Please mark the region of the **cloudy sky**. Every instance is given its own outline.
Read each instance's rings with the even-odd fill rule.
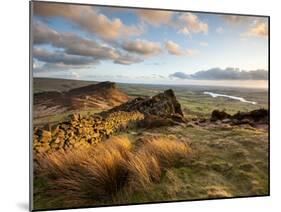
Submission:
[[[267,18],[261,17],[240,16],[186,12],[175,12],[169,11],[130,9],[77,5],[33,2],[33,69],[34,77],[48,77],[102,81],[107,80],[120,82],[143,83],[176,84],[220,84],[262,87],[266,86],[268,62],[268,25]]]

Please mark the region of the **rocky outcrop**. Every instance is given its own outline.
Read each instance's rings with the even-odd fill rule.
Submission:
[[[158,116],[152,115],[146,115],[144,119],[138,122],[137,125],[138,127],[150,129],[153,128],[165,126],[171,126],[176,124],[172,119],[168,118],[163,118]]]
[[[257,109],[259,110],[255,110],[248,112],[239,112],[237,113],[232,116],[232,119],[235,119],[239,121],[247,119],[251,121],[264,123],[268,123],[269,115],[269,111],[265,109]]]
[[[215,122],[216,121],[220,121],[224,123],[229,123],[238,125],[241,124],[248,124],[252,125],[259,124],[268,124],[269,122],[269,114],[268,110],[264,109],[257,109],[259,110],[255,110],[248,112],[239,112],[233,115],[231,115],[223,111],[214,110],[212,113],[211,117],[211,121]]]
[[[224,111],[215,110],[213,111],[212,112],[211,117],[211,121],[215,121],[219,120],[228,119],[232,116]]]
[[[142,98],[137,98],[120,105],[110,110],[109,111],[109,112],[116,111],[127,111],[125,112],[137,111],[141,112],[145,117],[154,116],[160,117],[163,118],[169,118],[175,121],[180,122],[184,122],[184,116],[181,107],[180,103],[177,100],[173,90],[169,89],[152,97]]]

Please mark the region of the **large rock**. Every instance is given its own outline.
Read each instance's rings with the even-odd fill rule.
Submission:
[[[268,110],[264,109],[257,109],[259,110],[255,110],[248,112],[239,112],[233,115],[232,118],[240,121],[245,120],[254,121],[252,122],[257,122],[268,123],[269,115],[269,114]]]
[[[149,128],[152,128],[166,126],[171,126],[175,124],[175,123],[172,119],[168,118],[163,118],[158,116],[152,115],[148,115],[144,118],[146,119],[141,120],[138,124],[139,127],[151,129]]]
[[[242,124],[248,124],[252,125],[259,124],[268,124],[269,120],[269,114],[268,110],[264,109],[258,109],[248,112],[240,112],[240,111],[233,115],[231,115],[223,111],[215,110],[212,113],[211,117],[211,121],[222,121],[223,123]]]
[[[211,115],[211,121],[215,121],[220,120],[228,119],[232,116],[224,111],[214,110]]]
[[[173,120],[173,116],[176,120],[174,121],[184,122],[184,118],[180,103],[177,100],[173,90],[169,89],[152,97],[142,98],[137,98],[133,100],[127,102],[110,110],[109,112],[114,111],[124,111],[129,112],[134,111],[138,111],[142,113],[146,116],[152,115],[161,117],[162,118],[172,118]]]

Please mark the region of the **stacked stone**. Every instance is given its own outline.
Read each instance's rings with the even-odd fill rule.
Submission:
[[[50,152],[62,149],[66,150],[70,148],[88,147],[101,141],[105,138],[107,138],[112,134],[116,132],[126,128],[131,127],[136,124],[137,121],[144,119],[144,115],[141,113],[136,111],[130,112],[119,111],[117,112],[113,112],[103,116],[96,115],[92,116],[83,117],[79,114],[72,114],[67,121],[63,122],[59,124],[54,127],[49,131],[41,129],[35,128],[34,131],[33,145],[35,153],[39,153]]]

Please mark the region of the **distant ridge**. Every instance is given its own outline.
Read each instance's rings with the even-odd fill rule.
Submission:
[[[33,79],[33,87],[34,93],[44,92],[47,91],[58,91],[62,92],[63,91],[67,91],[71,89],[77,88],[93,84],[97,84],[99,82],[95,81],[87,81],[75,79],[70,79],[52,78],[48,78],[36,77],[34,78]]]
[[[117,106],[129,100],[129,97],[123,92],[117,88],[116,84],[112,82],[107,81],[99,83],[87,85],[82,87],[71,89],[67,91],[59,92],[61,91],[50,91],[35,93],[34,96],[34,117],[42,117],[50,115],[54,115],[68,111],[78,110],[90,108],[97,109],[109,109],[115,106]]]

